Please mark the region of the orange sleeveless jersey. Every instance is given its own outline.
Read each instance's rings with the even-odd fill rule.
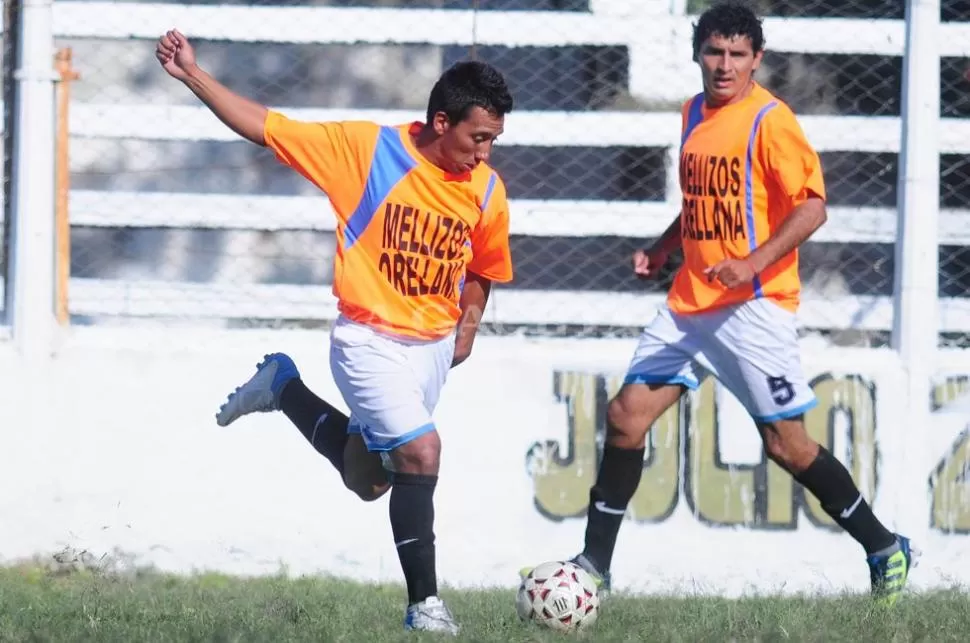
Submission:
[[[509,212],[504,184],[495,171],[483,163],[465,175],[451,175],[430,163],[414,146],[408,132],[421,126],[418,122],[390,127],[370,122],[352,121],[315,123],[292,120],[271,109],[264,125],[264,139],[279,161],[299,172],[328,195],[337,218],[335,267],[332,290],[342,314],[352,320],[393,334],[420,339],[434,339],[451,333],[460,315],[459,300],[467,269],[493,281],[508,282],[513,278],[509,244]]]
[[[730,290],[716,280],[709,282],[703,271],[724,259],[745,257],[772,235],[792,209],[812,196],[826,198],[820,158],[807,141],[793,113],[787,105],[756,83],[751,94],[737,103],[714,109],[707,108],[701,94],[686,102],[682,109],[682,137],[679,172],[682,195],[681,230],[684,263],[676,275],[668,295],[668,307],[675,312],[685,314],[696,313],[761,297],[771,299],[787,310],[796,311],[799,304],[801,285],[798,270],[798,249],[793,251],[765,270],[750,284]]]

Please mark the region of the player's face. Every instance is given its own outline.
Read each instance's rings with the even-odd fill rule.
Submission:
[[[435,129],[440,137],[440,150],[449,171],[458,174],[473,170],[479,163],[488,161],[495,141],[504,131],[504,117],[495,116],[481,107],[475,106],[468,113],[465,119],[455,124],[450,124],[444,112],[436,115],[434,123]]]
[[[720,105],[731,103],[745,96],[752,76],[760,65],[763,52],[754,53],[750,38],[746,36],[723,37],[715,34],[707,38],[702,44],[698,53],[698,61],[701,67],[704,89],[710,102]]]

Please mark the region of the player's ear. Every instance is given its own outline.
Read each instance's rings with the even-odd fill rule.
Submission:
[[[434,115],[432,122],[432,126],[436,134],[440,136],[445,134],[451,126],[449,119],[446,113],[442,111],[438,111]]]
[[[752,71],[756,71],[760,66],[763,56],[765,50],[760,50],[756,52],[755,51],[752,68]]]

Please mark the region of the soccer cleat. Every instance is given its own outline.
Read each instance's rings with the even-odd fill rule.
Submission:
[[[582,554],[578,554],[567,561],[580,567],[590,574],[597,588],[597,594],[601,600],[606,598],[611,590],[611,575],[609,571],[604,572],[600,572],[592,562]],[[520,569],[519,573],[521,578],[525,578],[533,571],[534,567],[527,567]]]
[[[442,600],[436,596],[432,596],[419,603],[411,605],[407,608],[404,623],[405,630],[412,631],[427,631],[448,633],[454,635],[458,635],[460,628],[450,611]]]
[[[216,414],[216,421],[219,426],[227,426],[240,417],[255,412],[267,412],[279,409],[280,396],[284,386],[290,380],[299,377],[299,373],[292,359],[287,355],[280,353],[264,355],[264,360],[256,366],[257,371],[250,379],[232,392]]]
[[[584,554],[579,554],[568,561],[587,571],[593,579],[597,587],[597,594],[602,600],[611,592],[611,574],[608,570],[604,572],[600,572],[593,563]]]
[[[867,556],[867,563],[870,569],[870,574],[873,597],[877,603],[887,607],[893,606],[899,598],[908,579],[909,571],[918,565],[919,550],[913,547],[910,540],[903,536],[895,534],[899,548],[892,554],[877,556]]]

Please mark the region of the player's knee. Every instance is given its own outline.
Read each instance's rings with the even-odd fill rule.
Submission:
[[[767,432],[763,441],[765,453],[767,457],[783,468],[787,469],[788,452],[783,441]]]
[[[647,433],[656,420],[683,394],[683,387],[671,385],[652,385],[634,384],[623,386],[620,391],[609,404],[607,410],[607,440],[611,445],[628,449],[637,449],[644,447]]]
[[[765,452],[769,458],[784,469],[792,473],[799,473],[805,470],[812,462],[818,453],[818,445],[807,433],[801,418],[796,418],[777,421],[763,426],[761,430]]]
[[[396,448],[391,452],[390,457],[392,467],[394,472],[424,475],[437,475],[439,466],[441,445],[437,431],[431,431]]]
[[[640,448],[644,442],[647,431],[651,423],[650,418],[635,409],[626,395],[617,395],[609,404],[607,410],[607,439],[610,444],[621,448],[632,449]]]

